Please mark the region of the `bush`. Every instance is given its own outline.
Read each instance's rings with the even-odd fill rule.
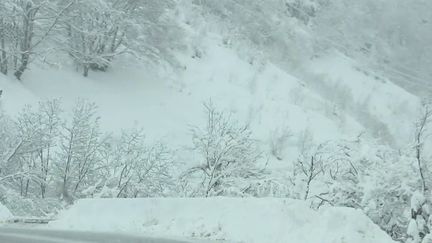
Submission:
[[[200,181],[197,190],[197,195],[205,196],[236,195],[243,195],[251,185],[251,182],[262,174],[258,168],[257,164],[262,154],[259,149],[256,142],[252,137],[251,131],[247,125],[240,125],[228,115],[217,110],[211,102],[204,105],[207,118],[207,125],[201,128],[197,127],[192,128],[192,134],[193,150],[199,155],[200,159],[199,163],[187,171],[184,176],[195,179]]]

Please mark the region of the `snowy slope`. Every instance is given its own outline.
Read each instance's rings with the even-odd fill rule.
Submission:
[[[331,100],[345,108],[345,111],[365,127],[369,129],[376,136],[388,143],[398,145],[403,145],[410,141],[413,130],[413,118],[418,117],[421,105],[420,99],[385,78],[365,69],[362,65],[336,52],[332,52],[313,60],[310,64],[308,72],[319,81],[312,84],[321,95],[327,99]]]
[[[234,51],[218,44],[218,39],[209,41],[206,52],[200,60],[183,55],[184,70],[176,72],[169,76],[160,76],[153,70],[146,68],[124,68],[116,69],[106,74],[98,72],[86,80],[72,70],[50,70],[34,68],[27,74],[24,86],[33,94],[41,98],[61,98],[67,111],[78,98],[86,98],[98,104],[103,121],[102,125],[108,130],[130,127],[137,123],[148,130],[149,135],[157,137],[169,136],[171,141],[175,137],[182,145],[188,135],[188,125],[200,123],[204,120],[202,103],[211,100],[220,108],[232,113],[241,121],[250,123],[258,138],[267,140],[273,128],[286,128],[297,134],[309,128],[318,140],[324,140],[356,136],[363,129],[355,120],[348,118],[345,125],[341,128],[341,121],[326,108],[325,100],[307,87],[301,81],[269,63],[252,65],[238,57]],[[5,91],[4,104],[9,111],[15,108],[8,105],[16,103],[32,102],[32,100],[20,98],[25,91],[17,88]],[[20,87],[13,81],[9,81],[7,85]]]
[[[39,99],[38,96],[29,90],[24,86],[16,81],[12,81],[7,77],[1,74],[0,75],[0,90],[3,90],[1,97],[2,107],[5,112],[13,115],[20,111],[25,105],[37,103]]]
[[[65,67],[61,69],[42,68],[35,65],[26,73],[23,84],[0,74],[0,90],[4,91],[1,100],[3,109],[9,114],[15,115],[26,104],[35,104],[40,99],[61,98],[65,112],[68,115],[77,99],[84,98],[95,102],[99,107],[102,129],[107,132],[115,132],[135,126],[143,127],[149,140],[160,140],[179,152],[177,161],[188,166],[195,164],[194,155],[188,148],[191,142],[190,125],[204,125],[206,118],[202,104],[211,100],[217,107],[230,113],[241,122],[248,123],[269,160],[268,168],[274,172],[274,176],[284,176],[297,158],[305,134],[309,134],[315,144],[331,140],[346,139],[351,141],[364,131],[369,139],[378,139],[393,146],[405,146],[411,140],[412,126],[420,105],[419,99],[383,78],[368,73],[352,60],[338,53],[330,52],[305,63],[298,73],[290,73],[284,68],[269,62],[250,62],[240,57],[236,51],[225,45],[219,35],[208,35],[201,40],[200,47],[202,52],[199,56],[187,51],[177,54],[182,68],[171,70],[159,69],[139,63],[129,66],[117,65],[106,73],[91,73],[90,78],[84,78],[78,73]],[[116,212],[124,210],[125,216],[117,225],[114,220],[118,215],[105,215],[107,225],[81,224],[81,220],[89,220],[100,205],[84,199],[62,216],[56,227],[70,227],[103,230],[122,229],[143,232],[142,224],[146,224],[145,231],[156,233],[168,232],[187,236],[209,234],[215,238],[225,238],[237,241],[252,242],[248,235],[255,231],[261,240],[271,239],[275,242],[284,242],[292,236],[300,242],[342,242],[344,236],[346,242],[391,242],[367,218],[358,211],[346,209],[328,209],[315,213],[299,202],[270,199],[265,201],[253,200],[246,202],[239,199],[222,205],[233,205],[225,211],[220,207],[217,212],[225,216],[207,215],[206,206],[218,208],[219,199],[213,202],[207,201],[201,206],[202,202],[137,200],[110,202],[105,212]],[[275,135],[279,135],[285,131],[290,135],[280,161],[272,157],[270,144]],[[156,214],[182,206],[187,211],[183,214],[157,215],[141,218],[149,212],[134,204],[146,204]],[[172,223],[196,209],[197,213],[185,219],[195,224]],[[241,224],[246,221],[254,225],[270,225],[260,230],[258,226],[252,229],[231,224]],[[137,213],[126,211],[128,206],[137,208]],[[89,217],[80,217],[82,211],[88,213]],[[275,227],[277,220],[283,228]],[[161,204],[159,208],[153,208],[154,204]],[[269,222],[260,223],[265,217]],[[274,221],[266,215],[274,215]],[[71,215],[76,211],[77,217]],[[248,212],[256,213],[248,216]]]
[[[228,242],[263,243],[363,243],[389,243],[393,242],[390,238],[368,219],[361,211],[347,208],[326,208],[317,212],[310,209],[305,202],[292,200],[263,198],[263,199],[218,198],[206,199],[90,199],[80,200],[68,210],[60,214],[58,220],[50,223],[49,228],[100,231],[114,231],[151,234],[156,236],[187,237],[202,239],[224,240]]]
[[[256,138],[260,140],[264,150],[270,150],[269,145],[274,135],[285,131],[291,135],[284,152],[284,161],[291,161],[297,158],[300,140],[305,133],[310,134],[315,144],[330,140],[345,139],[352,140],[365,130],[369,135],[391,144],[405,145],[410,138],[413,121],[420,103],[418,99],[389,82],[380,80],[357,69],[353,61],[335,53],[312,60],[300,74],[293,76],[277,66],[267,62],[257,62],[252,64],[239,57],[234,50],[222,44],[221,38],[216,35],[210,35],[202,40],[201,47],[204,51],[199,57],[186,53],[177,55],[183,66],[181,70],[158,70],[144,65],[136,64],[130,66],[120,65],[106,73],[92,73],[91,78],[84,78],[74,71],[67,68],[56,70],[33,67],[26,75],[23,85],[2,76],[0,80],[0,88],[4,89],[3,105],[7,112],[15,113],[26,103],[35,103],[35,96],[44,99],[61,98],[67,115],[77,98],[84,98],[97,103],[102,119],[101,124],[105,131],[117,132],[121,129],[137,126],[144,128],[149,140],[161,140],[175,148],[188,146],[190,141],[189,126],[204,124],[205,117],[202,104],[211,100],[217,107],[231,113],[234,118],[250,124]],[[285,165],[273,164],[274,168]]]

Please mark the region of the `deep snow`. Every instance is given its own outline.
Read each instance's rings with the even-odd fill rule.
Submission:
[[[7,220],[12,218],[13,216],[11,212],[10,213],[9,209],[0,203],[0,223],[5,222]]]
[[[414,122],[420,106],[419,99],[390,82],[363,71],[356,63],[340,54],[331,52],[305,63],[298,73],[289,73],[282,68],[267,62],[251,64],[238,56],[234,50],[224,46],[219,36],[208,36],[201,45],[205,51],[200,59],[185,54],[178,56],[184,68],[172,71],[156,70],[137,64],[131,67],[117,66],[107,73],[92,73],[90,78],[84,78],[74,71],[66,68],[57,70],[40,68],[35,65],[26,73],[23,84],[0,74],[0,88],[4,91],[1,99],[3,107],[8,114],[15,115],[27,104],[35,105],[39,99],[61,98],[66,115],[70,112],[75,101],[81,97],[97,103],[102,120],[101,125],[104,130],[117,132],[122,129],[138,126],[144,128],[148,139],[160,140],[178,151],[178,161],[188,166],[194,162],[194,155],[187,148],[190,144],[190,125],[200,125],[206,123],[202,103],[211,100],[219,108],[231,113],[234,118],[250,124],[254,137],[258,139],[269,158],[269,169],[276,174],[283,173],[299,155],[299,143],[304,133],[310,133],[315,143],[341,139],[353,140],[365,130],[371,139],[378,139],[393,146],[406,145],[410,140]],[[159,200],[137,200],[109,200],[99,201],[83,200],[62,215],[53,227],[89,230],[121,230],[190,236],[208,236],[252,243],[279,242],[295,239],[292,243],[302,242],[323,243],[392,242],[358,210],[338,208],[314,212],[301,202],[276,199],[220,199],[200,201],[202,199],[178,200],[173,199]],[[274,134],[285,130],[292,134],[283,150],[284,157],[280,161],[270,156],[270,143]]]
[[[419,99],[388,81],[377,79],[374,75],[366,74],[357,67],[356,63],[340,54],[331,52],[306,63],[302,71],[293,75],[273,64],[264,62],[251,64],[238,56],[235,51],[222,45],[222,40],[217,36],[210,36],[202,42],[203,47],[206,51],[201,58],[193,58],[186,54],[178,55],[183,65],[182,70],[156,70],[138,63],[129,67],[120,64],[107,73],[92,73],[91,78],[84,78],[74,71],[66,68],[56,70],[34,67],[26,73],[25,80],[22,84],[0,75],[0,89],[4,89],[2,101],[5,110],[10,114],[16,114],[26,103],[34,104],[39,99],[61,98],[67,115],[78,98],[84,98],[97,103],[102,120],[101,125],[105,131],[117,131],[135,126],[143,127],[149,140],[161,140],[169,145],[176,147],[187,146],[190,139],[190,126],[204,124],[205,118],[202,104],[211,100],[217,107],[230,113],[236,119],[250,124],[256,138],[260,140],[266,150],[275,132],[288,131],[292,135],[285,152],[285,161],[296,159],[299,152],[296,148],[299,138],[306,132],[311,134],[316,144],[330,140],[345,139],[352,140],[365,131],[372,137],[395,146],[405,145],[410,140],[416,115],[420,107]]]
[[[202,239],[223,240],[227,242],[262,243],[392,243],[393,241],[359,210],[347,208],[324,208],[318,211],[314,211],[308,207],[307,202],[286,199],[264,198],[209,198],[205,199],[195,198],[184,199],[167,198],[163,199],[86,199],[80,200],[69,209],[61,213],[58,220],[50,223],[48,227],[56,229],[66,229],[90,231],[100,231],[142,233],[158,236],[187,237]]]

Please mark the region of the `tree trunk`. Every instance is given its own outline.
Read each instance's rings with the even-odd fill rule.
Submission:
[[[1,54],[0,61],[0,72],[5,75],[9,74],[8,73],[8,63],[6,51],[3,49],[5,48],[4,39],[1,40],[1,45],[3,50]]]
[[[21,64],[18,69],[14,74],[17,79],[20,80],[24,72],[27,68],[29,61],[30,55],[27,53],[25,53],[21,55]]]
[[[5,35],[4,30],[4,26],[3,19],[1,19],[0,22],[0,39],[1,37],[0,44],[1,51],[0,60],[0,72],[6,75],[7,75],[8,71],[8,63],[6,50]]]
[[[27,197],[28,195],[28,193],[30,181],[31,180],[27,179],[26,184],[24,197]]]
[[[84,64],[83,69],[83,75],[84,77],[88,77],[89,71],[89,65],[88,64]]]

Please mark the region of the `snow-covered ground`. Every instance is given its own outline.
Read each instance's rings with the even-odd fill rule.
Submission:
[[[152,69],[138,63],[129,67],[121,65],[107,73],[93,73],[90,78],[84,78],[73,70],[65,69],[56,70],[35,67],[28,71],[22,84],[0,75],[0,88],[4,90],[2,102],[5,110],[10,114],[15,114],[26,104],[34,104],[39,99],[61,98],[65,111],[69,112],[77,99],[84,98],[97,103],[102,120],[101,124],[105,131],[117,132],[121,129],[137,126],[145,128],[147,138],[161,140],[173,146],[184,146],[190,139],[189,126],[202,124],[206,121],[202,104],[211,100],[217,107],[231,113],[236,119],[250,124],[255,136],[266,146],[272,138],[273,134],[283,131],[289,132],[292,136],[288,150],[288,160],[297,158],[298,152],[295,148],[298,139],[306,132],[312,134],[314,142],[318,143],[330,140],[341,139],[352,140],[365,131],[371,136],[390,144],[403,145],[410,139],[414,120],[420,106],[419,99],[390,82],[366,74],[357,68],[355,62],[339,54],[333,52],[310,61],[299,74],[294,75],[268,62],[251,64],[238,56],[234,50],[224,46],[219,36],[209,36],[203,43],[204,53],[201,58],[193,58],[186,54],[179,55],[184,69],[170,72]]]
[[[222,240],[226,242],[261,243],[392,243],[393,241],[359,210],[347,208],[323,208],[318,211],[311,210],[306,202],[286,199],[262,198],[232,198],[182,199],[168,198],[166,199],[86,199],[80,200],[69,209],[60,214],[58,220],[50,223],[49,227],[55,229],[67,229],[89,231],[99,231],[141,233],[158,236],[179,237],[202,239]]]
[[[7,207],[6,207],[0,203],[0,223],[1,223],[7,220],[12,218],[13,216],[12,214]]]
[[[235,119],[250,124],[253,135],[259,142],[269,162],[268,169],[273,173],[273,177],[286,176],[290,167],[300,154],[301,141],[308,134],[313,143],[317,144],[332,140],[354,140],[365,131],[367,139],[380,141],[391,146],[404,146],[410,142],[414,121],[420,107],[420,100],[387,80],[366,72],[352,60],[336,52],[330,52],[314,58],[293,73],[269,62],[250,63],[237,55],[236,51],[223,45],[220,37],[210,35],[203,40],[202,47],[205,51],[201,56],[192,58],[188,53],[179,54],[182,70],[156,70],[140,64],[120,65],[106,73],[91,73],[90,78],[84,78],[73,70],[44,68],[34,66],[26,74],[24,81],[20,83],[8,77],[0,76],[0,88],[3,92],[2,105],[7,114],[14,116],[27,104],[35,105],[39,100],[61,98],[65,114],[69,114],[77,99],[82,98],[95,102],[99,108],[103,132],[115,132],[136,126],[143,127],[148,139],[161,141],[177,151],[177,162],[187,167],[194,164],[194,153],[187,149],[191,142],[190,126],[205,124],[205,117],[202,103],[211,101],[219,108],[231,114]],[[59,221],[52,223],[52,227],[67,229],[108,231],[119,230],[190,237],[201,237],[251,243],[255,242],[326,243],[391,242],[389,238],[360,211],[346,208],[326,208],[316,212],[311,210],[305,202],[277,199],[187,199],[81,200],[69,210],[61,214]],[[285,133],[290,135],[281,152],[283,156],[277,159],[271,156],[271,142]]]
[[[427,135],[429,127],[415,124],[423,107],[420,98],[398,86],[390,78],[396,76],[419,80],[416,86],[428,88],[428,81],[411,68],[425,64],[419,70],[427,70],[427,38],[412,33],[423,33],[430,21],[421,15],[428,14],[426,1],[419,0],[409,5],[387,1],[353,1],[351,5],[343,1],[259,1],[251,4],[244,1],[171,1],[151,0],[143,6],[133,21],[127,21],[131,31],[125,31],[125,55],[94,59],[108,63],[92,63],[92,67],[109,67],[104,73],[93,70],[84,79],[81,68],[88,66],[87,53],[82,57],[73,57],[71,48],[83,38],[74,39],[59,28],[50,29],[45,35],[38,29],[44,29],[43,23],[34,24],[38,30],[28,36],[45,36],[41,45],[34,50],[14,52],[18,44],[6,48],[10,59],[8,77],[0,73],[1,109],[5,111],[7,125],[4,133],[7,141],[0,152],[0,161],[11,168],[1,168],[1,174],[25,171],[25,175],[10,182],[14,195],[5,196],[1,202],[17,215],[38,211],[43,215],[64,206],[59,201],[78,202],[59,216],[59,220],[50,224],[51,228],[102,231],[119,231],[243,242],[276,243],[328,243],[391,242],[389,238],[359,210],[326,206],[345,205],[361,209],[377,224],[395,239],[406,239],[406,230],[410,216],[408,199],[419,186],[418,169],[422,170],[420,158],[427,160],[432,157],[432,142]],[[262,168],[257,178],[244,177],[248,183],[235,195],[289,197],[304,200],[266,198],[156,199],[78,199],[88,197],[121,196],[129,181],[122,187],[124,172],[129,166],[130,178],[136,178],[133,184],[140,185],[134,196],[198,196],[187,191],[195,185],[201,187],[198,176],[190,176],[190,181],[177,183],[180,174],[186,174],[201,163],[209,165],[208,150],[203,153],[193,145],[191,127],[204,127],[208,123],[203,103],[212,102],[217,109],[232,118],[229,122],[249,125],[254,148],[260,156],[256,166]],[[118,136],[123,129],[143,128],[146,144],[162,144],[169,156],[166,183],[156,195],[139,194],[140,188],[149,188],[139,170],[142,161],[135,157],[122,164],[122,158],[130,156],[131,150],[123,153],[117,144],[127,144]],[[74,106],[80,98],[95,103],[98,107],[92,136],[73,149],[75,135],[67,136]],[[32,130],[44,130],[46,123],[26,128],[28,124],[47,122],[37,115],[23,121],[22,110],[27,104],[37,108],[39,100],[61,99],[61,121],[40,134]],[[20,82],[13,77],[13,58],[31,52],[30,62]],[[393,67],[408,64],[401,70],[371,71],[375,64],[367,59]],[[0,222],[12,215],[0,204]],[[86,11],[89,1],[81,1],[76,11]],[[86,154],[94,144],[96,148],[90,155],[74,158],[74,154]],[[140,146],[133,149],[151,151],[140,141]],[[12,11],[10,16],[18,16],[14,7],[0,11]],[[106,188],[113,189],[111,194],[97,193]],[[22,153],[16,153],[24,142],[28,143]],[[361,21],[364,14],[368,14],[370,23]],[[82,33],[106,33],[96,29]],[[51,51],[41,52],[50,45],[55,46]],[[23,179],[28,181],[24,194]],[[77,181],[73,193],[69,187]],[[91,16],[106,12],[97,10]],[[384,24],[375,26],[369,24],[375,22]],[[43,184],[49,189],[46,196]],[[390,10],[382,16],[382,9]],[[421,21],[423,28],[415,28]],[[79,128],[83,134],[89,129]],[[17,39],[13,34],[11,43]]]

